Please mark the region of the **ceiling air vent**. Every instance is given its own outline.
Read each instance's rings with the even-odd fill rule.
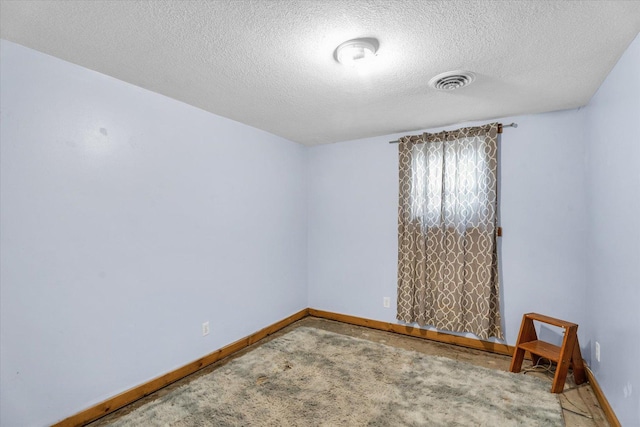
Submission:
[[[458,89],[468,85],[474,81],[475,77],[473,73],[465,71],[450,71],[437,75],[428,82],[430,86],[438,90],[448,91]]]

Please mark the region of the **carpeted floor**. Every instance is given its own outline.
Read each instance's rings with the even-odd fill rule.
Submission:
[[[534,377],[492,370],[445,358],[433,356],[309,327],[300,327],[264,344],[208,374],[194,380],[116,420],[112,426],[342,426],[497,426],[563,426],[561,408],[556,396],[548,392],[549,383]]]

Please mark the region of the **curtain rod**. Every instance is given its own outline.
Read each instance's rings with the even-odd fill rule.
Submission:
[[[511,123],[506,125],[504,125],[500,123],[498,125],[498,133],[502,133],[503,129],[503,128],[510,127],[517,128],[518,126],[518,124],[514,122]],[[396,140],[388,142],[391,144],[399,143],[401,141],[397,140]],[[414,136],[410,137],[413,139],[415,138],[416,139],[420,137],[421,136]]]

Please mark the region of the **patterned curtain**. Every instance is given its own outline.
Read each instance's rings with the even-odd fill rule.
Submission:
[[[398,262],[398,305],[397,319],[409,323],[417,322],[420,326],[431,325],[443,330],[472,333],[483,339],[493,336],[503,339],[500,317],[496,235],[497,227],[497,123],[435,134],[423,134],[416,142],[407,137],[401,138],[399,146],[399,174],[400,180],[398,230],[399,247]]]

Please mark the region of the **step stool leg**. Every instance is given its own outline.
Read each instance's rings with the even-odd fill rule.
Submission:
[[[571,362],[573,371],[574,380],[577,385],[583,384],[586,380],[585,370],[580,348],[578,337],[576,335],[576,338]]]
[[[514,353],[510,367],[510,372],[517,373],[521,371],[522,364],[524,359],[525,351],[525,350],[517,348],[514,352]]]
[[[565,334],[561,348],[556,371],[555,373],[551,391],[553,393],[561,393],[563,390],[569,366],[570,365],[576,342],[576,327],[565,328]]]
[[[520,372],[525,353],[525,350],[519,348],[520,344],[532,341],[537,340],[537,336],[533,322],[533,320],[527,317],[527,313],[523,317],[515,350],[511,361],[510,372],[516,373]],[[532,355],[535,361],[538,356]]]

